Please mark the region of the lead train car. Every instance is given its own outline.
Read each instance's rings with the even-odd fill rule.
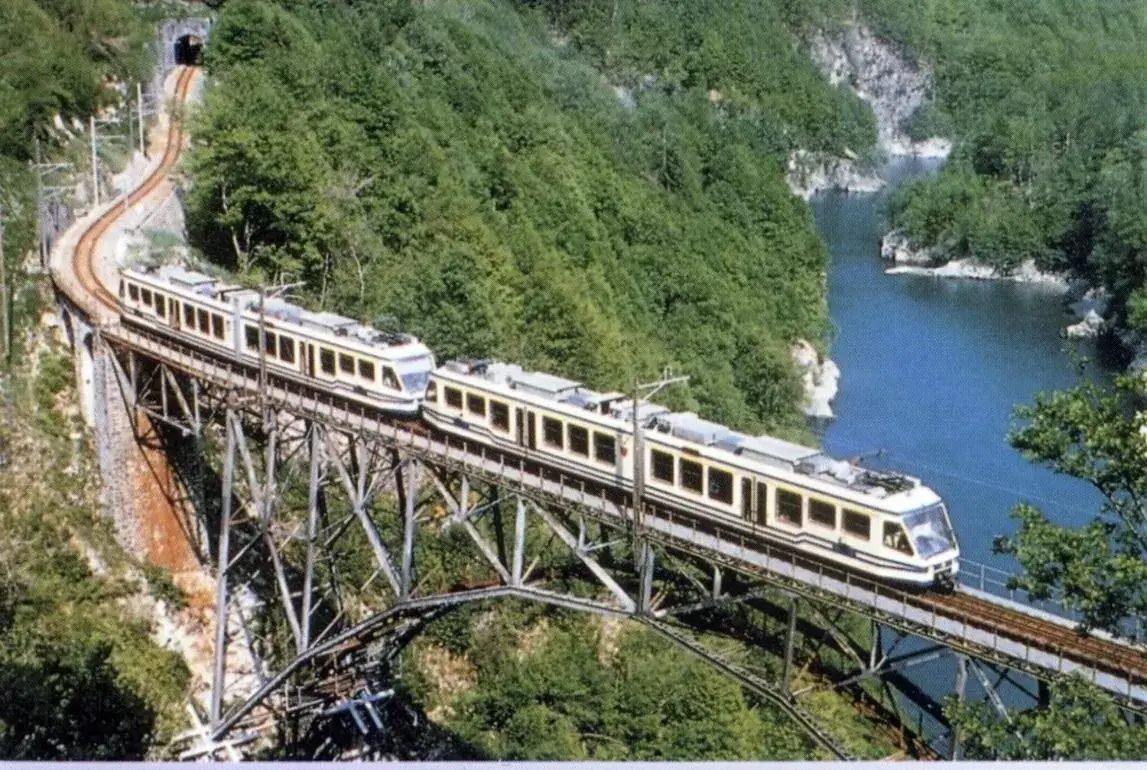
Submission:
[[[224,283],[211,276],[166,265],[153,271],[122,269],[118,292],[125,311],[135,322],[181,336],[197,345],[222,349],[255,365],[265,359],[268,370],[312,378],[351,397],[402,417],[416,417],[431,372],[435,365],[431,351],[413,336],[380,331],[332,313],[314,313],[279,299],[266,299],[261,313],[259,292]]]
[[[936,493],[912,477],[871,470],[828,457],[819,451],[767,436],[749,437],[686,413],[674,413],[656,404],[640,403],[637,420],[643,425],[645,497],[652,502],[720,522],[722,527],[786,543],[805,552],[876,577],[925,586],[952,587],[957,572],[959,552],[944,503]],[[633,402],[622,393],[594,393],[576,382],[498,362],[462,360],[449,362],[432,373],[423,408],[423,419],[438,429],[479,441],[579,476],[633,489]]]

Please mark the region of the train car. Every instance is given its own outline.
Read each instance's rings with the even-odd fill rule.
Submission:
[[[952,587],[957,573],[959,551],[944,502],[933,490],[910,476],[868,469],[803,446],[768,436],[746,436],[688,413],[676,413],[655,404],[639,403],[637,418],[642,432],[644,495],[651,503],[721,523],[722,530],[777,542],[875,577],[923,586]],[[429,380],[422,419],[439,430],[466,437],[580,477],[632,490],[634,474],[633,400],[622,393],[595,393],[578,382],[500,362],[457,360],[437,368]]]
[[[167,265],[154,270],[122,269],[118,290],[124,313],[143,326],[157,327],[197,345],[220,349],[251,363],[266,362],[267,370],[312,378],[326,387],[399,416],[416,417],[435,362],[431,350],[410,335],[381,331],[329,312],[314,313],[278,298],[263,298],[259,292],[225,283],[208,275]]]

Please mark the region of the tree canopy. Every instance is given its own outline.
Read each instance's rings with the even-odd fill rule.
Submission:
[[[1147,138],[1147,20],[1141,0],[1100,3],[1058,0],[1036,4],[967,0],[945,3],[862,0],[861,15],[935,71],[934,100],[918,113],[915,131],[921,138],[941,130],[958,140],[952,157],[937,177],[902,187],[889,208],[894,225],[905,228],[917,246],[937,246],[950,257],[974,256],[1007,269],[1028,258],[1044,269],[1068,271],[1113,290],[1115,320],[1144,331],[1147,315],[1131,311],[1143,306],[1147,268],[1142,210],[1145,200],[1144,143]]]
[[[365,319],[394,316],[443,356],[496,356],[568,375],[601,387],[624,387],[671,364],[694,378],[680,404],[745,428],[799,429],[799,387],[787,349],[797,337],[823,342],[827,328],[824,277],[827,256],[807,208],[783,183],[784,153],[798,141],[833,147],[872,142],[871,120],[854,97],[819,80],[810,62],[793,50],[797,37],[775,14],[761,32],[740,32],[751,4],[701,13],[693,3],[618,3],[510,4],[502,2],[368,3],[230,1],[224,6],[207,54],[214,85],[195,124],[189,216],[194,240],[208,258],[256,278],[304,280],[306,301]],[[728,69],[693,60],[695,42],[724,46]],[[654,19],[674,45],[654,46]],[[788,103],[790,85],[800,82],[800,98]]]

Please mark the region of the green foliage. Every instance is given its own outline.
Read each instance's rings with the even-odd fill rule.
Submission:
[[[362,8],[331,2],[279,3],[233,0],[223,8],[207,61],[217,81],[195,123],[188,219],[194,240],[210,258],[246,274],[306,281],[306,300],[367,319],[393,315],[443,356],[498,356],[582,379],[599,387],[625,387],[670,363],[694,376],[679,404],[746,428],[799,428],[799,384],[786,350],[796,337],[822,340],[827,326],[823,276],[827,257],[806,207],[790,195],[783,181],[783,154],[795,144],[838,147],[871,145],[871,130],[855,100],[825,85],[793,46],[800,13],[771,14],[753,4],[698,9],[691,3],[617,3],[619,24],[611,27],[594,4],[519,9],[499,2],[384,3]],[[602,77],[632,88],[633,105],[623,105]],[[705,58],[696,61],[693,41],[706,41]],[[671,35],[665,47],[654,42],[661,31]]]
[[[1026,423],[1013,432],[1010,442],[1032,460],[1046,464],[1054,470],[1088,481],[1104,495],[1105,503],[1095,521],[1078,531],[1052,523],[1038,509],[1022,504],[1012,513],[1020,525],[1017,535],[997,543],[998,549],[1017,558],[1025,572],[1017,584],[1039,598],[1058,591],[1063,601],[1083,614],[1083,625],[1120,633],[1119,621],[1125,617],[1147,617],[1147,530],[1142,517],[1143,502],[1147,497],[1147,443],[1141,430],[1147,422],[1140,410],[1147,399],[1147,381],[1138,376],[1121,376],[1110,390],[1086,382],[1064,392],[1038,396],[1034,406],[1017,408],[1017,416]]]
[[[1080,632],[1102,629],[1119,637],[1128,633],[1127,620],[1147,619],[1147,531],[1142,512],[1147,493],[1147,444],[1145,440],[1147,381],[1141,376],[1123,375],[1108,390],[1087,381],[1065,392],[1038,396],[1034,405],[1015,409],[1020,423],[1009,438],[1032,461],[1089,482],[1104,495],[1104,503],[1093,521],[1079,530],[1057,524],[1032,505],[1020,504],[1011,513],[1019,525],[1015,536],[997,539],[994,549],[1017,559],[1024,571],[1011,582],[1037,600],[1053,597],[1081,614]],[[982,704],[949,703],[946,710],[965,736],[968,758],[1019,759],[1139,759],[1147,749],[1147,733],[1141,725],[1129,725],[1111,697],[1082,680],[1070,678],[1054,683],[1048,704],[1021,714],[1009,724],[1002,723]]]
[[[584,618],[535,610],[527,611],[527,622],[512,610],[507,618],[485,619],[482,632],[475,631],[468,657],[473,667],[473,685],[452,700],[447,726],[493,759],[685,760],[714,759],[807,758],[811,751],[800,730],[768,709],[751,707],[740,688],[706,663],[675,648],[644,629],[618,628],[614,651],[602,638],[603,627]],[[425,688],[436,672],[424,671],[419,674]]]
[[[148,624],[129,618],[120,601],[137,589],[124,577],[93,575],[78,545],[98,554],[106,565],[127,561],[109,542],[106,529],[97,519],[99,482],[73,445],[71,434],[76,427],[57,410],[68,385],[70,366],[66,357],[37,350],[39,374],[33,378],[26,364],[10,375],[12,402],[2,429],[8,462],[0,476],[0,693],[0,756],[10,759],[144,759],[180,725],[188,675],[181,658],[151,642]]]
[[[1052,684],[1048,707],[1021,712],[1010,722],[1001,720],[989,704],[962,702],[952,699],[945,705],[945,714],[960,727],[964,740],[964,757],[970,760],[1009,760],[1014,761],[1057,760],[1092,761],[1140,759],[1147,754],[1147,729],[1140,725],[1130,726],[1120,708],[1109,696],[1084,680],[1072,675]]]
[[[1144,131],[1147,121],[1147,31],[1142,1],[1134,0],[1100,4],[1061,0],[1036,4],[970,0],[944,3],[862,0],[861,16],[935,70],[935,95],[910,128],[918,137],[937,132],[958,139],[951,161],[936,178],[912,187],[892,210],[893,224],[906,227],[917,246],[937,246],[953,258],[972,255],[1007,268],[1024,259],[1034,259],[1043,268],[1073,272],[1112,289],[1117,320],[1122,322],[1125,302],[1147,283],[1147,241],[1142,214],[1145,202]]]

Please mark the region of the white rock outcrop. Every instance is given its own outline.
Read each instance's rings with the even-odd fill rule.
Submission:
[[[792,359],[802,371],[802,381],[805,392],[804,412],[807,416],[820,419],[831,419],[835,416],[830,405],[838,392],[840,371],[835,362],[827,358],[822,359],[810,343],[804,340],[798,340],[791,350]]]
[[[1037,268],[1032,260],[1027,260],[1009,273],[1001,273],[992,267],[972,258],[951,261],[935,267],[928,267],[914,264],[894,266],[883,271],[888,275],[924,275],[941,278],[960,278],[978,280],[999,280],[1041,285],[1056,291],[1067,291],[1068,283],[1066,279],[1058,275],[1042,272]]]
[[[941,137],[935,137],[916,143],[905,133],[908,122],[932,95],[932,75],[928,68],[906,58],[891,44],[875,35],[863,24],[855,22],[845,28],[819,31],[811,40],[810,51],[814,62],[833,85],[846,84],[871,107],[877,122],[878,146],[888,155],[946,158],[951,149],[951,141]]]
[[[880,250],[881,258],[897,265],[919,265],[933,267],[943,262],[934,248],[924,249],[913,246],[904,231],[897,229],[887,233],[882,237]]]
[[[821,192],[833,190],[849,193],[870,193],[878,191],[884,187],[885,181],[874,173],[861,170],[853,159],[841,158],[823,153],[815,153],[797,149],[789,155],[786,171],[786,181],[793,194],[806,200]]]
[[[1087,312],[1082,321],[1078,323],[1068,326],[1065,331],[1066,337],[1079,339],[1084,338],[1093,338],[1097,337],[1106,330],[1107,325],[1104,319],[1093,309]]]

